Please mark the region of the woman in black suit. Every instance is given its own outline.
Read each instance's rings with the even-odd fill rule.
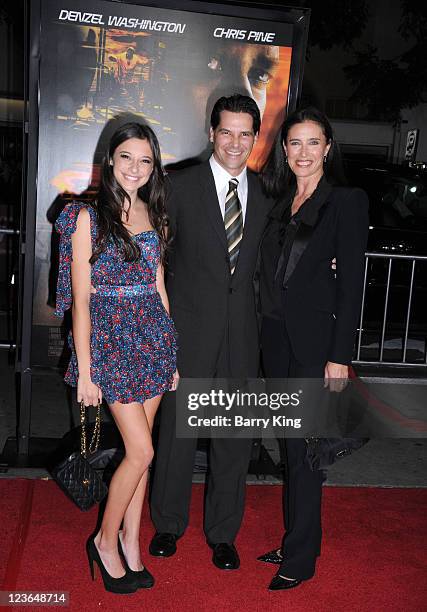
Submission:
[[[262,316],[261,339],[264,373],[269,378],[322,378],[331,390],[338,391],[346,385],[362,295],[364,260],[368,228],[368,200],[363,190],[344,187],[339,153],[328,118],[314,107],[294,112],[284,121],[262,173],[266,193],[278,199],[270,214],[260,247],[259,266],[259,309]],[[270,585],[270,590],[289,589],[314,576],[316,559],[320,555],[321,537],[321,493],[324,476],[322,471],[311,471],[305,462],[306,444],[305,439],[287,438],[286,445],[288,474],[284,503],[286,532],[281,547],[262,556],[261,560],[281,565]],[[336,272],[330,264],[335,257],[337,264]]]

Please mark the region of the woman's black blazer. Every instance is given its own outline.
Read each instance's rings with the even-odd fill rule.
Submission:
[[[317,203],[314,217],[310,223],[300,223],[290,253],[283,279],[285,324],[296,359],[303,364],[317,364],[329,361],[348,365],[352,360],[355,335],[360,314],[364,275],[364,265],[369,223],[368,218],[368,199],[364,191],[358,188],[330,187],[324,194],[323,200]],[[260,253],[254,281],[258,307],[260,312],[259,288]],[[267,224],[279,222],[273,207]],[[331,260],[335,257],[337,261],[337,271],[331,269]]]

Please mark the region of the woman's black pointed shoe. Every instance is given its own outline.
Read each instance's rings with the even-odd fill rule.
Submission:
[[[281,553],[280,554],[280,549],[277,549],[270,551],[260,556],[256,559],[267,563],[276,564],[281,564],[283,560],[283,557]]]
[[[127,570],[124,576],[117,578],[112,577],[107,571],[100,556],[93,537],[90,537],[87,542],[86,547],[92,579],[95,580],[96,570],[95,564],[98,566],[104,585],[105,590],[118,594],[128,594],[133,593],[137,590],[138,586],[137,580]]]
[[[155,579],[145,566],[143,570],[138,571],[132,570],[128,565],[123,549],[119,534],[118,541],[118,549],[119,553],[123,559],[127,573],[134,577],[136,581],[139,588],[150,588],[154,586]]]
[[[301,584],[302,581],[298,579],[285,578],[278,574],[276,574],[273,578],[269,586],[269,590],[283,590],[290,589],[296,587]]]

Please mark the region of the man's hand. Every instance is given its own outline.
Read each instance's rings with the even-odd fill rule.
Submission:
[[[348,375],[349,369],[347,365],[340,364],[328,361],[325,367],[324,374],[324,386],[325,388],[329,387],[330,392],[339,392],[343,391],[346,387],[348,383]]]

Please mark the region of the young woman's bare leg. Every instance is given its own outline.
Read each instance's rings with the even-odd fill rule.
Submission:
[[[117,546],[119,529],[127,509],[143,475],[147,470],[153,458],[153,450],[151,436],[151,431],[144,408],[141,403],[122,404],[116,402],[110,405],[110,409],[123,439],[125,450],[125,456],[115,472],[110,484],[107,502],[100,530],[95,538],[95,543],[106,569],[111,576],[117,578],[123,576],[125,572],[119,555]]]
[[[139,482],[134,494],[124,516],[123,526],[123,530],[121,534],[122,545],[125,552],[127,562],[130,568],[135,571],[139,571],[143,569],[143,564],[141,560],[139,540],[141,516],[145,495],[148,479],[149,470],[147,468]],[[149,429],[151,434],[155,416],[162,396],[157,396],[144,402],[144,409]]]

